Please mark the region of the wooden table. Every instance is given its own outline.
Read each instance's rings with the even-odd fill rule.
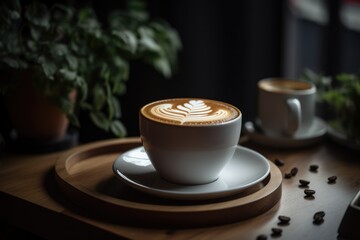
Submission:
[[[41,155],[8,153],[0,155],[0,216],[2,220],[10,224],[45,238],[54,239],[67,239],[71,238],[92,239],[116,239],[120,238],[143,239],[162,239],[166,238],[179,239],[187,239],[191,238],[200,239],[254,239],[261,234],[267,235],[271,239],[272,228],[281,228],[283,231],[280,239],[336,239],[338,228],[344,213],[348,205],[360,188],[360,156],[328,141],[312,147],[285,150],[265,148],[255,145],[243,140],[242,144],[259,152],[272,161],[277,158],[282,159],[285,164],[279,168],[283,174],[290,172],[292,168],[297,167],[299,171],[296,176],[289,179],[283,179],[282,196],[280,202],[268,211],[261,215],[251,219],[224,225],[215,226],[204,228],[188,228],[176,229],[141,227],[141,225],[126,225],[117,223],[104,218],[95,217],[78,207],[70,201],[59,191],[54,178],[54,165],[62,152]],[[309,180],[311,189],[317,190],[314,199],[304,198],[304,188],[299,188],[299,179]],[[313,214],[318,211],[322,211],[326,213],[324,222],[319,225],[313,224]],[[283,215],[291,217],[290,225],[279,225],[278,216]],[[312,163],[319,166],[318,172],[310,172],[309,167]],[[334,175],[338,178],[335,184],[329,184],[327,178]]]

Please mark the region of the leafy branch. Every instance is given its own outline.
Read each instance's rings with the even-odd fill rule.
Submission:
[[[2,40],[0,44],[0,69],[13,73],[30,70],[35,75],[34,80],[41,93],[56,103],[69,118],[74,125],[79,126],[79,122],[73,109],[81,108],[89,112],[90,117],[94,124],[103,130],[110,131],[120,137],[126,135],[126,130],[120,120],[121,116],[121,107],[118,97],[126,92],[126,82],[129,77],[130,66],[129,61],[139,59],[150,65],[167,78],[171,77],[175,70],[177,62],[177,54],[181,47],[181,43],[177,32],[164,21],[153,21],[149,18],[144,2],[139,0],[129,0],[127,10],[115,10],[108,15],[108,24],[103,25],[97,18],[95,11],[88,7],[77,10],[69,6],[55,4],[50,8],[36,1],[29,5],[24,7],[17,1],[4,1],[0,6],[0,36]],[[6,92],[9,87],[18,83],[17,74],[13,74],[14,81],[1,83],[0,88],[2,92]],[[77,100],[75,104],[69,99],[69,95],[74,89],[77,93]]]
[[[333,79],[314,72],[310,70],[306,70],[302,77],[305,80],[311,81],[317,86],[319,94],[319,100],[328,104],[335,117],[331,122],[333,127],[338,130],[345,133],[349,140],[350,140],[360,144],[360,80],[359,75],[344,73],[338,75]]]

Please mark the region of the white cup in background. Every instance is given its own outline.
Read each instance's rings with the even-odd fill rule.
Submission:
[[[297,135],[306,133],[312,125],[315,117],[316,89],[315,85],[309,82],[297,80],[293,80],[282,78],[266,78],[268,79],[263,79],[258,82],[258,99],[257,122],[260,126],[266,135],[273,136],[282,136],[293,137]]]

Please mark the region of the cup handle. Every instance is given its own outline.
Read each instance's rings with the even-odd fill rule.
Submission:
[[[300,126],[301,118],[301,105],[299,100],[294,98],[288,98],[286,101],[288,112],[287,110],[287,114],[286,125],[287,125],[285,130],[287,135],[294,135]]]

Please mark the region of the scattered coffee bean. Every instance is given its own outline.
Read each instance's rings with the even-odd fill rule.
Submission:
[[[314,214],[314,218],[319,216],[320,217],[324,218],[323,217],[325,216],[325,212],[323,211],[318,211],[320,212],[317,212]]]
[[[317,172],[317,171],[319,167],[318,165],[310,165],[309,170],[312,172]]]
[[[284,224],[288,224],[290,222],[291,218],[287,216],[281,215],[279,216],[278,217],[278,218],[280,222],[280,223]]]
[[[294,167],[295,168],[292,168],[290,172],[292,175],[292,176],[296,176],[296,175],[298,172],[298,168]]]
[[[283,166],[284,165],[284,161],[280,159],[276,158],[274,161],[274,163],[278,166]]]
[[[325,212],[321,211],[317,212],[316,212],[313,217],[313,223],[317,225],[319,225],[323,223],[324,221]]]
[[[262,234],[258,236],[257,236],[256,240],[267,240],[267,236],[263,234]]]
[[[299,180],[300,186],[301,187],[307,187],[310,183],[310,181],[305,180],[301,179]]]
[[[337,176],[332,176],[328,178],[328,183],[335,183],[337,179]]]
[[[306,196],[312,196],[317,192],[315,190],[307,189],[305,189],[304,192]]]
[[[325,220],[321,217],[318,216],[314,218],[313,223],[317,225],[319,225],[323,223],[324,221]]]
[[[274,228],[270,229],[272,230],[272,235],[275,236],[281,236],[282,232],[282,229],[280,228]]]
[[[290,173],[285,173],[284,176],[286,179],[290,179],[292,176],[292,174]]]

